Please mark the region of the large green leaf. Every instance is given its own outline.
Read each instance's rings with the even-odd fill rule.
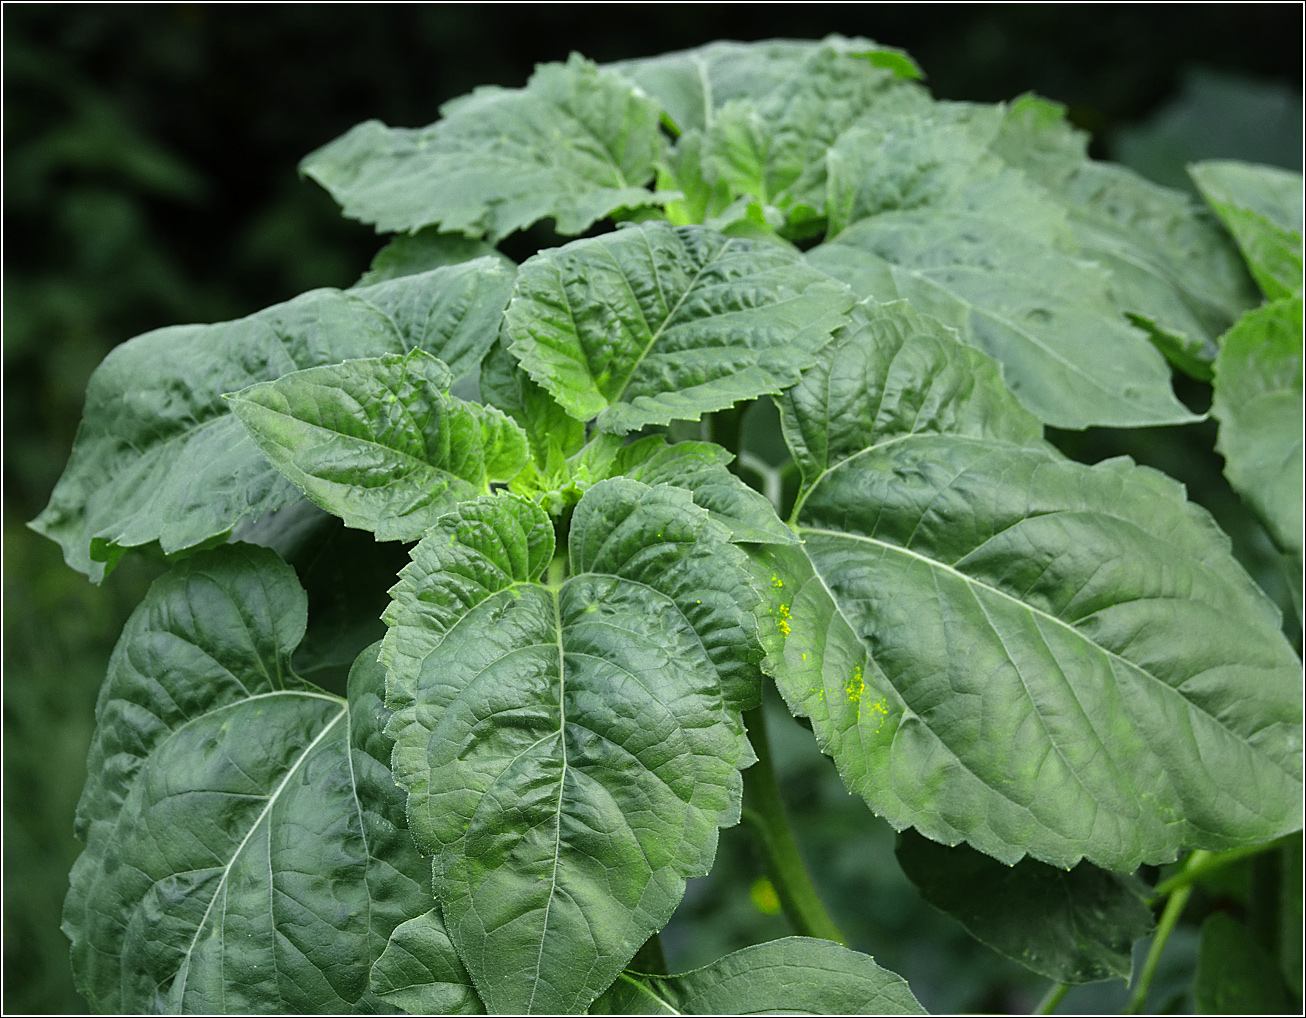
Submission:
[[[1061,983],[1077,984],[1115,978],[1129,980],[1132,970],[1133,943],[1152,932],[1154,921],[1142,893],[1147,888],[1134,878],[1107,872],[1084,861],[1068,871],[1027,858],[1009,867],[964,845],[948,848],[906,830],[899,836],[895,854],[905,873],[928,903],[959,920],[978,940],[1028,968]]]
[[[1221,423],[1216,446],[1226,460],[1225,472],[1231,484],[1256,511],[1280,548],[1302,556],[1303,428],[1303,300],[1299,297],[1269,304],[1245,315],[1224,338],[1216,364],[1212,413]]]
[[[770,40],[752,43],[718,41],[698,48],[651,57],[618,62],[607,66],[622,73],[657,101],[680,133],[709,127],[718,109],[732,100],[746,98],[761,99],[793,78],[817,49],[855,54],[875,66],[889,69],[903,79],[919,78],[922,72],[903,51],[879,45],[863,38],[848,39],[832,35],[821,41],[793,40]]]
[[[1237,242],[1252,274],[1266,295],[1272,300],[1303,295],[1303,181],[1302,174],[1276,168],[1233,161],[1210,161],[1191,165],[1189,172],[1202,194],[1211,204]]]
[[[557,233],[574,236],[614,210],[659,204],[663,198],[645,189],[664,146],[657,104],[635,91],[625,79],[574,54],[566,64],[541,64],[524,89],[484,88],[444,106],[442,120],[421,129],[388,128],[377,120],[366,121],[303,159],[300,171],[324,186],[341,205],[345,216],[376,225],[378,231],[413,231],[429,225],[494,242],[545,217],[553,217]]]
[[[882,968],[869,957],[828,941],[792,936],[739,950],[697,970],[670,977],[625,972],[595,1004],[594,1013],[625,1015],[713,1015],[794,1014],[821,1015],[926,1014],[902,978]]]
[[[266,549],[234,544],[195,556],[158,580],[125,627],[97,707],[97,725],[75,829],[88,846],[74,867],[64,916],[78,988],[98,1010],[128,1013],[151,1011],[321,1013],[376,1009],[368,988],[369,970],[399,923],[431,907],[427,869],[405,828],[403,798],[391,775],[375,647],[360,658],[351,676],[348,702],[318,691],[289,671],[290,655],[305,630],[305,598],[291,570]]]
[[[704,228],[648,224],[538,253],[522,265],[505,320],[506,335],[523,367],[576,420],[596,418],[599,429],[621,434],[653,424],[699,419],[702,414],[790,386],[839,324],[853,299],[844,288],[804,265],[796,253],[771,244],[730,238]]]
[[[485,1009],[449,938],[438,907],[396,926],[385,949],[371,970],[371,988],[378,998],[411,1014],[441,1015],[464,1014],[485,1014]]]
[[[517,424],[495,408],[462,401],[449,395],[450,372],[443,362],[418,349],[405,355],[388,355],[311,368],[252,386],[230,396],[234,412],[267,459],[321,507],[342,518],[348,526],[373,531],[381,540],[413,540],[459,501],[487,492],[491,481],[508,481],[526,464],[529,454],[525,435]]]
[[[510,270],[515,269],[513,262],[485,241],[456,234],[442,233],[433,227],[426,227],[414,233],[397,235],[374,256],[368,270],[360,278],[358,287],[368,286],[446,266],[460,264],[484,257],[492,257]]]
[[[1191,373],[1208,379],[1218,336],[1257,299],[1236,248],[1207,209],[1199,208],[1186,194],[1153,184],[1125,167],[1087,158],[1088,136],[1069,125],[1063,106],[1029,95],[1013,103],[991,145],[993,151],[1037,183],[1064,209],[1081,252],[1111,271],[1110,294],[1116,306],[1149,331],[1165,353]]]
[[[787,637],[775,679],[795,713],[809,716],[821,747],[834,757],[845,782],[897,828],[911,826],[947,845],[963,841],[1009,864],[1026,855],[1066,868],[1083,859],[1126,872],[1140,863],[1168,861],[1184,846],[1219,848],[1265,841],[1301,824],[1301,681],[1298,660],[1280,633],[1278,614],[1231,556],[1226,538],[1203,510],[1186,502],[1179,484],[1121,458],[1086,467],[1026,439],[1029,422],[987,372],[952,399],[946,389],[947,330],[913,321],[913,330],[880,371],[888,381],[867,383],[868,372],[836,369],[887,330],[873,322],[903,319],[901,305],[867,309],[871,325],[847,330],[782,402],[785,431],[806,479],[792,520],[804,540],[802,550],[770,549],[777,578],[773,610]],[[807,446],[805,436],[825,431],[858,436],[831,453]],[[922,403],[929,414],[881,412],[885,404]]]
[[[830,152],[829,218],[833,229],[849,223],[834,239],[808,252],[808,263],[849,284],[858,295],[884,301],[902,298],[957,330],[961,339],[1001,361],[1011,391],[1047,423],[1069,428],[1177,423],[1196,419],[1171,393],[1169,368],[1142,332],[1131,327],[1109,297],[1110,274],[1079,256],[1063,211],[1021,173],[1007,166],[986,148],[985,137],[1001,125],[1001,110],[938,105],[932,111],[911,116],[883,115],[847,131]]]
[[[394,592],[383,656],[389,667],[395,776],[409,792],[409,821],[420,847],[434,855],[435,884],[449,936],[491,1011],[560,1013],[584,1010],[616,977],[646,939],[667,921],[684,892],[685,878],[707,872],[714,855],[718,828],[739,820],[742,768],[753,760],[739,713],[759,700],[758,649],[748,605],[756,601],[741,552],[728,542],[728,533],[680,489],[612,478],[590,488],[575,509],[570,531],[569,578],[556,587],[539,582],[554,553],[552,525],[538,505],[506,493],[465,504],[438,524],[417,547]]]
[[[483,364],[479,382],[482,399],[508,414],[522,427],[528,438],[533,458],[541,469],[557,468],[562,460],[578,451],[585,444],[586,432],[584,424],[567,413],[548,392],[533,381],[501,340],[493,348]]]
[[[61,544],[67,563],[98,582],[128,549],[155,542],[169,555],[221,540],[243,520],[254,519],[302,499],[300,492],[267,462],[232,414],[223,394],[307,367],[421,348],[440,357],[480,359],[467,352],[479,344],[482,353],[494,337],[477,331],[503,311],[512,277],[493,262],[481,261],[411,276],[355,293],[319,289],[235,322],[165,328],[140,336],[113,350],[89,381],[84,415],[68,466],[33,528]]]

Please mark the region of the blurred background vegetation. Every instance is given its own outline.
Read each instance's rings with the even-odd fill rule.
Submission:
[[[24,528],[44,505],[70,451],[88,375],[114,344],[158,326],[239,317],[313,287],[350,285],[380,245],[368,228],[342,219],[326,195],[294,173],[300,157],[366,118],[417,127],[435,119],[439,103],[482,84],[522,85],[536,62],[563,59],[573,48],[600,62],[684,48],[715,40],[861,34],[912,52],[939,97],[995,102],[1032,90],[1068,104],[1074,121],[1094,133],[1094,155],[1121,159],[1158,181],[1186,188],[1185,161],[1232,156],[1301,169],[1301,7],[1296,4],[1191,5],[203,5],[9,5],[4,6],[3,526],[4,1012],[75,1013],[86,1009],[71,983],[59,917],[70,865],[81,848],[70,835],[99,684],[119,629],[160,567],[128,559],[98,590],[62,563],[57,547]],[[844,790],[808,735],[775,704],[773,739],[797,830],[834,912],[855,945],[908,978],[925,1006],[942,1011],[1027,1011],[1045,988],[1039,980],[970,939],[957,923],[921,904],[892,859],[893,833]],[[725,832],[714,875],[691,883],[684,905],[663,936],[673,971],[703,963],[731,949],[787,933],[741,828]],[[1286,604],[1279,560],[1222,479],[1209,425],[1116,435],[1093,433],[1058,436],[1067,452],[1091,460],[1123,451],[1177,475],[1233,535],[1238,553],[1273,596]],[[1197,932],[1190,922],[1176,936],[1154,995],[1156,1007],[1183,1008]],[[1236,906],[1254,892],[1251,869],[1194,899],[1194,909]],[[1123,999],[1122,983],[1076,990],[1062,1010],[1115,1009]],[[1209,394],[1192,387],[1185,395],[1201,410]]]

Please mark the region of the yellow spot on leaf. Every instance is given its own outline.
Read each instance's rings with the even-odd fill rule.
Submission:
[[[777,617],[777,625],[781,632],[787,636],[791,630],[789,621],[790,613],[790,607],[786,604],[780,604],[774,609],[772,614]]]
[[[855,703],[859,702],[865,687],[861,666],[857,665],[854,669],[850,679],[844,690],[850,702]]]

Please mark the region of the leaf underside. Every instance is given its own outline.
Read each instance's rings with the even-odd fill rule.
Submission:
[[[111,1012],[342,1012],[375,1010],[379,1002],[368,992],[369,970],[397,924],[430,907],[429,873],[405,829],[402,798],[390,774],[375,648],[361,657],[351,676],[348,701],[324,694],[289,672],[289,656],[305,630],[305,598],[291,570],[266,549],[232,545],[195,556],[160,579],[132,617],[115,652],[97,710],[97,726],[75,829],[88,846],[74,866],[64,915],[77,987],[96,1008]]]
[[[741,784],[739,769],[752,761],[739,711],[758,702],[757,648],[746,606],[752,597],[742,553],[728,543],[728,533],[680,489],[615,478],[592,486],[574,510],[569,547],[571,577],[556,589],[538,582],[553,553],[553,528],[539,506],[506,493],[465,504],[426,535],[394,590],[386,644],[396,777],[409,792],[409,822],[419,845],[434,856],[435,887],[450,938],[490,1011],[556,1013],[583,1010],[616,977],[646,939],[666,922],[683,894],[685,878],[706,872],[714,855],[717,827],[738,821]]]
[[[947,332],[897,305],[870,309],[863,330],[848,329],[782,402],[785,431],[805,479],[793,521],[804,540],[802,551],[771,549],[773,612],[787,638],[773,670],[792,711],[810,716],[821,747],[834,756],[845,782],[899,829],[910,825],[946,845],[963,841],[1009,864],[1026,855],[1066,868],[1083,858],[1126,873],[1142,862],[1169,862],[1182,846],[1217,848],[1257,843],[1295,829],[1301,822],[1301,692],[1297,659],[1280,633],[1278,615],[1229,554],[1227,540],[1203,511],[1185,502],[1177,483],[1122,459],[1085,467],[1018,436],[1028,425],[992,373],[974,376],[974,391],[953,395]],[[807,448],[805,436],[823,431],[857,438],[829,453]]]

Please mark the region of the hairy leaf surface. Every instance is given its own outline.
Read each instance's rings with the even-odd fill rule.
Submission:
[[[625,972],[595,1004],[593,1012],[624,1015],[716,1015],[791,1014],[821,1015],[926,1014],[902,978],[876,964],[870,957],[828,941],[802,937],[791,937],[739,950],[697,970],[670,977]]]
[[[1301,557],[1303,522],[1302,498],[1303,486],[1303,301],[1299,297],[1269,304],[1245,315],[1224,338],[1216,366],[1212,415],[1221,422],[1216,447],[1226,459],[1225,473],[1231,484],[1254,509],[1280,547]]]
[[[307,367],[416,349],[457,360],[478,343],[482,353],[494,337],[470,336],[502,312],[512,277],[491,262],[476,262],[404,278],[356,293],[319,289],[235,322],[162,328],[129,341],[111,352],[89,381],[84,415],[68,466],[33,528],[62,545],[67,563],[98,582],[128,549],[157,542],[164,553],[180,553],[221,539],[243,520],[257,518],[302,499],[300,491],[267,462],[231,412],[224,394]]]
[[[397,778],[409,791],[409,820],[420,847],[434,855],[435,886],[450,937],[490,1011],[561,1013],[582,1010],[619,974],[645,940],[666,922],[684,892],[685,878],[707,872],[715,852],[717,828],[739,820],[742,767],[753,761],[739,713],[758,701],[757,644],[748,604],[754,599],[741,552],[684,490],[616,478],[592,486],[576,507],[570,531],[570,578],[555,588],[539,581],[553,554],[553,527],[538,505],[505,493],[464,504],[427,534],[395,589],[385,645]]]
[[[542,252],[523,264],[504,322],[511,349],[534,380],[546,389],[571,416],[581,421],[596,418],[599,429],[621,434],[653,424],[699,419],[702,414],[790,386],[839,324],[853,299],[844,288],[803,264],[797,254],[771,244],[730,238],[703,228],[649,224]]]
[[[1301,823],[1301,697],[1299,664],[1279,630],[1278,614],[1229,554],[1228,542],[1204,511],[1186,502],[1177,483],[1121,458],[1086,467],[1018,437],[1029,424],[1010,420],[990,375],[954,405],[955,420],[939,408],[925,421],[890,416],[861,450],[816,458],[800,443],[806,433],[858,431],[854,421],[878,420],[883,388],[832,370],[862,339],[850,329],[782,403],[785,427],[806,480],[793,516],[806,554],[776,553],[775,606],[787,637],[776,678],[793,711],[811,716],[820,745],[836,759],[845,782],[899,829],[909,825],[945,844],[963,841],[1010,864],[1026,855],[1067,868],[1083,858],[1117,871],[1171,859],[1184,846],[1218,848],[1265,841]],[[931,339],[905,341],[888,364],[901,391],[929,390],[941,373],[917,349],[937,350],[949,337],[939,328]],[[867,311],[887,319],[903,315],[894,305]]]
[[[124,630],[97,707],[97,725],[75,829],[88,846],[74,867],[64,915],[78,988],[97,1008],[112,1012],[341,1012],[376,1009],[367,978],[396,925],[431,907],[427,867],[405,829],[402,794],[393,786],[375,648],[361,656],[351,675],[348,702],[316,690],[289,671],[289,659],[305,628],[305,599],[292,570],[266,549],[235,544],[194,556],[157,581]]]
[[[973,936],[999,953],[1058,982],[1076,984],[1116,978],[1129,980],[1132,970],[1133,943],[1152,932],[1154,921],[1142,893],[1147,889],[1132,877],[1110,873],[1083,861],[1068,872],[1027,858],[1009,867],[966,846],[946,847],[906,830],[899,836],[895,854],[904,872],[928,903],[959,920]]]
[[[373,531],[381,540],[413,540],[458,502],[488,491],[490,481],[507,481],[526,464],[529,454],[525,435],[517,424],[495,408],[465,402],[447,394],[452,376],[443,362],[419,350],[407,354],[355,360],[308,369],[244,389],[230,397],[234,412],[267,459],[321,507],[343,519],[348,526]]]
[[[491,243],[550,216],[558,233],[574,236],[614,210],[659,204],[664,199],[645,189],[665,145],[658,128],[660,111],[656,103],[634,91],[624,78],[575,55],[565,64],[542,64],[524,89],[483,88],[443,106],[443,119],[421,129],[390,128],[375,119],[361,124],[302,160],[301,171],[328,189],[348,217],[375,225],[379,231],[412,231],[432,224],[447,232],[487,238]]]
[[[1232,161],[1210,161],[1193,165],[1189,171],[1195,183],[1237,241],[1250,270],[1263,292],[1272,300],[1303,295],[1303,184],[1302,175],[1277,168]]]
[[[960,338],[1003,363],[1005,381],[1023,403],[1048,423],[1067,428],[1177,423],[1196,419],[1171,393],[1169,367],[1141,332],[1129,326],[1109,297],[1110,274],[1078,256],[1063,212],[1018,171],[1006,166],[981,143],[1001,120],[998,108],[975,110],[941,104],[927,115],[880,117],[845,133],[830,153],[830,222],[850,226],[806,255],[810,264],[849,284],[859,296],[886,302],[900,297],[958,331]]]

